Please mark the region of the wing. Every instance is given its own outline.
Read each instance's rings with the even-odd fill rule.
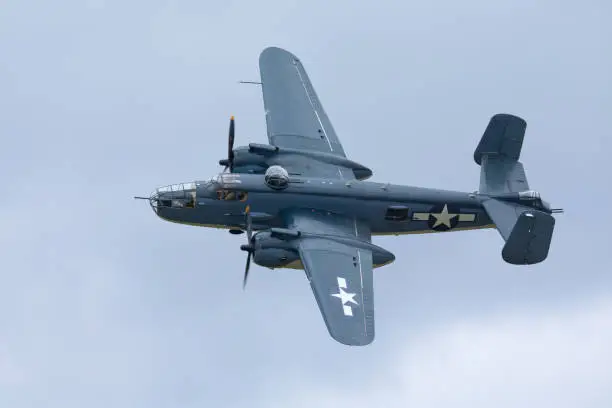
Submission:
[[[269,143],[275,146],[320,152],[346,157],[345,153],[332,125],[325,112],[302,64],[292,53],[276,47],[270,47],[261,52],[259,61],[263,98]],[[316,162],[306,157],[296,155],[294,156],[279,156],[279,163],[290,172],[307,176],[346,179],[355,179],[353,172],[348,169],[330,164]]]
[[[332,338],[345,345],[362,346],[369,344],[374,340],[375,330],[374,320],[373,261],[372,251],[351,245],[351,240],[359,239],[369,241],[371,232],[366,225],[354,220],[332,215],[326,215],[320,219],[309,215],[292,215],[291,228],[306,232],[313,232],[312,238],[307,235],[299,241],[298,248],[300,257],[324,321]],[[335,238],[349,238],[343,242],[338,242]]]

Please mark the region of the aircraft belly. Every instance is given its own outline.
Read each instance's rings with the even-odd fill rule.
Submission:
[[[393,230],[389,229],[387,230],[373,231],[372,234],[374,236],[397,235],[424,234],[432,233],[451,232],[466,231],[471,230],[486,229],[495,228],[495,224],[487,224],[483,225],[478,225],[463,227],[456,227],[450,230],[444,231],[439,231],[433,230],[429,228],[417,228],[413,229]]]

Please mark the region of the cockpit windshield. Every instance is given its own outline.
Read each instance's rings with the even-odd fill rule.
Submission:
[[[195,190],[196,186],[195,182],[189,182],[187,183],[182,183],[170,185],[158,188],[156,189],[157,193],[178,192],[182,192]]]
[[[222,181],[220,175],[216,174],[208,179],[199,183],[199,185],[204,187],[208,189],[209,190],[220,187]]]
[[[248,193],[243,191],[235,190],[233,183],[224,183],[224,173],[220,174],[216,174],[204,183],[208,191],[214,194],[214,196],[217,200],[234,201],[246,201]],[[231,174],[230,172],[228,178],[232,178]],[[236,187],[239,185],[235,185]]]

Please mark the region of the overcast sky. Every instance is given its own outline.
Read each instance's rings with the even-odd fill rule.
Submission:
[[[612,6],[606,1],[420,1],[248,1],[0,1],[0,180],[3,192],[0,201],[0,407],[36,407],[338,407],[608,407],[612,406],[612,299],[610,150],[612,99]],[[351,349],[330,339],[303,272],[253,268],[246,293],[240,288],[246,254],[238,249],[246,238],[225,232],[166,223],[156,217],[146,203],[131,199],[161,185],[207,178],[221,170],[216,162],[225,156],[229,115],[236,115],[237,145],[267,141],[260,87],[236,84],[238,80],[259,80],[258,57],[263,47],[282,46],[300,57],[350,158],[374,169],[373,180],[468,191],[478,188],[479,169],[471,157],[491,115],[504,111],[524,117],[528,124],[522,157],[531,186],[567,213],[559,216],[549,258],[541,265],[519,268],[503,263],[500,253],[503,241],[495,230],[378,238],[374,242],[397,254],[396,262],[375,271],[377,337],[373,345]]]

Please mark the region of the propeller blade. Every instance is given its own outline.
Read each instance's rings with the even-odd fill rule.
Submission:
[[[226,172],[229,168],[231,173],[233,170],[234,152],[233,147],[234,149],[235,131],[235,123],[233,114],[230,118],[230,122],[228,138],[228,147],[227,158],[219,160],[219,165],[225,166],[223,172]]]
[[[246,264],[244,277],[243,280],[243,290],[245,289],[247,281],[249,271],[250,267],[250,263],[251,257],[252,252],[249,252],[247,258]]]
[[[252,232],[252,220],[250,212],[250,207],[248,204],[245,209],[246,225],[247,245],[241,245],[240,248],[242,250],[248,252],[243,283],[243,290],[245,289],[247,281],[249,271],[250,267],[251,257],[255,251],[254,238]]]
[[[251,244],[252,236],[252,218],[250,212],[250,206],[247,205],[246,209],[245,209],[247,236],[248,244]]]
[[[231,170],[233,167],[234,151],[233,151],[235,136],[235,127],[234,116],[231,116],[230,121],[229,133],[228,144],[228,163]]]

